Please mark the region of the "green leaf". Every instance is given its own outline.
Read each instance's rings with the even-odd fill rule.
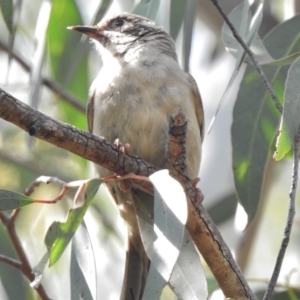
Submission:
[[[170,34],[175,41],[177,37],[181,26],[182,25],[185,13],[185,10],[186,0],[172,0],[170,4],[170,21],[169,19],[170,27]]]
[[[14,192],[2,189],[0,189],[0,211],[5,211],[23,207],[24,206],[34,203],[34,200],[24,195]]]
[[[300,59],[298,58],[292,65],[288,72],[288,76],[286,81],[285,92],[285,100],[284,104],[282,120],[280,128],[280,132],[277,143],[277,147],[276,152],[274,158],[278,160],[282,159],[289,151],[296,136],[299,128],[300,122],[300,117],[299,119],[300,111],[300,87],[299,83],[300,73]]]
[[[85,189],[85,200],[82,206],[78,207],[74,209],[70,209],[68,215],[66,222],[53,222],[49,228],[46,235],[45,239],[45,243],[49,253],[50,261],[50,266],[52,266],[60,257],[69,243],[78,227],[81,223],[86,212],[99,187],[102,182],[99,178],[95,178],[88,181]]]
[[[279,114],[264,85],[260,77],[252,66],[248,66],[244,76],[234,109],[233,115],[232,134],[233,162],[234,180],[238,199],[248,215],[248,222],[252,220],[256,213],[259,203],[262,189],[265,167],[270,153],[270,149],[279,123]],[[275,59],[289,55],[300,50],[299,28],[300,16],[297,16],[277,26],[264,40],[265,45],[269,52]],[[262,68],[271,83],[278,97],[282,99],[283,95],[285,82],[287,75],[288,67],[278,66],[267,66]]]
[[[83,22],[78,9],[76,5],[76,1],[67,1],[53,0],[49,23],[47,33],[47,45],[48,55],[54,79],[67,89],[70,92],[75,95],[84,102],[86,102],[88,92],[89,82],[87,60],[87,52],[85,51],[83,55],[79,56],[81,45],[80,43],[81,35],[70,31],[65,28],[68,26],[81,24]],[[82,129],[86,128],[86,119],[85,115],[81,114],[74,108],[62,101],[60,103],[60,110],[61,118],[64,118],[64,121]]]
[[[13,0],[0,0],[0,6],[3,18],[8,30],[12,36],[13,34]]]

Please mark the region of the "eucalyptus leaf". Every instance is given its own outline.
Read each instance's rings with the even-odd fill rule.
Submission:
[[[71,262],[70,266],[71,290],[71,300],[79,299],[80,300],[83,294],[85,300],[90,300],[97,299],[97,278],[96,271],[95,258],[93,249],[90,237],[84,219],[81,224],[77,230],[72,240]]]
[[[133,11],[134,15],[135,14],[141,15],[155,21],[157,13],[160,4],[160,0],[141,0],[135,7]]]
[[[170,4],[170,22],[169,20],[170,26],[170,34],[175,41],[177,37],[180,29],[182,25],[184,19],[185,11],[186,0],[172,0]]]
[[[265,168],[279,123],[279,118],[280,114],[276,109],[274,104],[259,75],[253,67],[248,66],[243,79],[234,108],[232,130],[233,163],[234,179],[238,199],[248,215],[248,223],[254,218],[259,204],[263,183]],[[272,56],[276,59],[290,55],[300,51],[300,40],[299,29],[300,15],[295,17],[275,27],[267,36],[264,40],[264,44]],[[263,69],[267,77],[273,86],[278,97],[283,98],[284,89],[288,68],[287,66],[264,66]]]
[[[170,281],[170,285],[172,289],[178,298],[181,299],[198,300],[207,299],[208,293],[206,278],[205,273],[203,267],[201,263],[200,257],[193,243],[192,239],[186,229],[184,235],[184,241],[177,261],[174,267]]]
[[[66,27],[73,25],[83,24],[81,16],[75,1],[68,1],[52,0],[51,3],[52,4],[50,17],[47,32],[47,54],[50,64],[50,69],[53,79],[62,85],[69,92],[77,96],[78,99],[85,103],[87,97],[89,85],[87,50],[81,58],[79,55],[81,47],[80,43],[81,35],[67,30]],[[77,109],[73,107],[61,100],[59,103],[59,112],[64,121],[80,128],[86,128],[86,116],[83,114],[78,114]],[[77,159],[74,155],[73,159]]]
[[[67,220],[64,222],[53,222],[49,228],[46,235],[45,239],[45,243],[49,253],[50,263],[51,267],[59,259],[74,235],[78,227],[81,223],[85,214],[91,203],[102,181],[97,178],[93,178],[95,179],[88,180],[85,189],[85,200],[83,204],[79,207],[70,209],[68,213]]]
[[[0,211],[5,211],[23,207],[24,206],[34,203],[34,200],[24,195],[14,192],[2,189],[0,189]]]
[[[183,67],[186,72],[189,72],[189,63],[191,50],[192,38],[194,21],[195,17],[196,7],[196,1],[194,0],[186,0],[185,12],[184,16],[183,29],[183,45],[182,43],[183,51]]]
[[[275,155],[275,159],[278,160],[282,159],[290,150],[293,142],[298,132],[300,124],[300,87],[299,83],[300,73],[300,58],[298,58],[292,65],[289,69],[285,88],[283,114],[281,123],[280,128],[280,133],[277,142],[277,147]]]
[[[0,0],[0,6],[3,18],[7,28],[11,35],[13,35],[13,0]]]
[[[183,240],[186,220],[187,220],[187,206],[185,194],[181,185],[168,174],[168,170],[162,170],[155,173],[149,177],[154,186],[154,230],[156,238],[153,244],[153,253],[151,258],[151,263],[147,280],[143,297],[143,299],[159,299],[159,297],[165,284],[169,282],[175,264],[178,258],[181,248]]]
[[[245,2],[237,6],[228,16],[235,28],[240,28],[246,21],[246,32],[239,32],[241,36],[254,54],[255,58],[259,64],[269,63],[274,60],[272,56],[269,53],[264,44],[258,35],[257,32],[261,23],[262,17],[262,4],[259,5],[255,14],[253,18],[249,8],[245,17],[245,6],[247,1],[243,1]],[[244,50],[236,39],[226,23],[223,24],[222,31],[222,39],[224,43],[226,48],[231,54],[237,58],[236,66],[239,66],[244,61],[245,57],[245,52]],[[247,58],[246,63],[251,61]]]

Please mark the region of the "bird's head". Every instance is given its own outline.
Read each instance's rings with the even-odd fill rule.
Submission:
[[[154,22],[144,17],[127,13],[123,13],[104,20],[93,26],[74,26],[68,27],[68,29],[75,30],[87,35],[94,41],[110,52],[115,57],[121,57],[127,54],[128,51],[132,51],[145,49],[156,50],[159,52],[165,53],[177,60],[174,43],[171,37],[163,29],[163,28]]]

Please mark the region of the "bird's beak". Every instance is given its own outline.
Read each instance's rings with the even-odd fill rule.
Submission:
[[[103,31],[97,25],[95,26],[85,26],[80,25],[76,26],[71,26],[67,27],[67,29],[77,31],[87,35],[91,38],[96,39],[103,38],[104,36]]]

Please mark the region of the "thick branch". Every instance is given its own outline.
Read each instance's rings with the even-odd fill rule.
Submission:
[[[79,130],[74,127],[55,120],[26,105],[0,89],[0,117],[20,127],[31,135],[78,155],[86,159],[99,164],[108,169],[121,175],[132,172],[138,175],[149,176],[157,169],[152,165],[136,156],[126,153],[121,155],[119,149],[107,142],[102,137],[98,137],[86,132]],[[190,216],[187,225],[187,227],[195,243],[203,256],[206,260],[214,275],[219,282],[226,295],[238,299],[255,299],[247,285],[243,277],[235,263],[228,248],[224,242],[215,226],[205,211],[202,205],[198,206],[199,200],[199,194],[188,177],[181,173],[185,179],[184,180],[189,199],[189,212]]]
[[[186,158],[185,148],[187,128],[187,122],[181,113],[171,118],[168,143],[167,148],[167,164],[171,175],[181,182],[188,197],[188,206],[189,212],[186,226],[197,248],[207,263],[219,284],[225,296],[235,299],[256,299],[255,295],[253,294],[231,254],[230,250],[224,241],[215,225],[202,205],[198,204],[202,196],[201,192],[197,189],[187,175]]]
[[[147,176],[155,171],[155,167],[134,155],[128,154],[124,155],[120,153],[119,149],[106,141],[104,138],[96,136],[59,121],[53,119],[32,108],[0,89],[0,117],[14,124],[30,134],[30,135],[40,139],[71,152],[86,159],[99,164],[108,169],[121,175],[132,172],[138,175],[142,175]]]

